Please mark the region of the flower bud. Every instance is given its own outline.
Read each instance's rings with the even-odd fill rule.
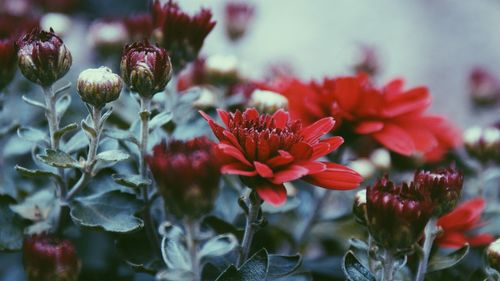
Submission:
[[[367,220],[366,218],[367,214],[366,193],[366,189],[364,189],[357,192],[354,199],[353,209],[353,213],[357,222],[362,225],[366,225],[367,224]]]
[[[131,90],[136,92],[141,96],[150,98],[155,94],[164,90],[172,75],[172,66],[167,52],[165,49],[152,45],[147,40],[126,45],[122,53],[121,66],[121,74],[124,81],[129,86]]]
[[[209,57],[205,60],[204,67],[205,67],[204,71],[210,84],[217,85],[231,85],[236,83],[239,79],[238,65],[238,61],[235,56],[221,55],[214,55]]]
[[[194,107],[200,110],[206,110],[217,107],[218,103],[217,102],[217,96],[214,92],[214,91],[205,86],[206,87],[201,87],[201,90],[199,98],[193,102],[193,107]]]
[[[220,164],[218,160],[218,150],[215,144],[204,137],[200,137],[187,141],[179,141],[163,142],[157,145],[153,149],[153,155],[147,157],[146,159],[154,177],[160,193],[164,199],[166,208],[179,217],[185,216],[194,217],[198,217],[211,210],[218,189],[218,185],[220,177]]]
[[[271,114],[275,112],[280,109],[286,109],[288,106],[288,99],[284,96],[278,93],[270,91],[257,89],[252,92],[249,103],[249,107],[255,107],[259,112],[264,113]]]
[[[433,216],[439,217],[448,213],[455,208],[459,200],[463,184],[463,174],[451,168],[439,169],[431,172],[425,171],[419,171],[415,173],[414,181],[422,190],[428,192],[434,205],[433,210]]]
[[[102,107],[107,103],[114,101],[119,97],[122,87],[122,81],[119,75],[112,73],[111,69],[101,66],[100,68],[94,69],[87,69],[80,73],[77,83],[77,90],[82,100],[87,103],[98,108]]]
[[[500,239],[497,239],[489,245],[486,251],[486,254],[488,265],[492,268],[499,272],[500,272]]]
[[[361,57],[359,61],[354,67],[354,69],[356,73],[365,73],[369,75],[370,76],[374,76],[379,70],[379,64],[377,55],[376,50],[370,47],[365,46],[362,48],[362,52]]]
[[[231,1],[226,4],[225,9],[225,24],[226,32],[230,40],[235,41],[239,40],[245,33],[254,15],[254,7],[244,2]]]
[[[35,235],[25,238],[23,245],[23,260],[25,271],[29,281],[77,281],[81,267],[81,263],[79,259],[74,246],[70,240],[60,240],[46,234],[39,235]]]
[[[14,45],[13,40],[7,39],[0,39],[0,92],[4,88],[11,82],[14,77],[16,69],[16,54]]]
[[[65,75],[71,66],[72,62],[72,57],[70,52],[60,38],[56,35],[52,29],[48,32],[36,28],[19,39],[17,43],[18,53],[18,64],[22,73],[27,79],[44,87],[50,86],[56,81]]]
[[[474,127],[467,129],[464,133],[464,144],[467,151],[470,155],[482,162],[485,163],[492,161],[497,161],[495,162],[500,163],[500,129],[496,126],[490,126],[485,128]]]
[[[414,183],[397,185],[390,181],[387,176],[380,179],[373,185],[367,188],[367,221],[369,232],[378,244],[387,249],[397,251],[410,249],[421,237],[424,229],[432,214],[432,202],[427,193],[417,189]]]
[[[482,68],[476,68],[471,71],[469,78],[470,95],[473,102],[478,105],[487,105],[496,103],[500,98],[500,85],[496,79],[491,73],[486,70]]]

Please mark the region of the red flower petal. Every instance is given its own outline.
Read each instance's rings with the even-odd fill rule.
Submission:
[[[319,143],[313,145],[313,153],[310,158],[311,160],[315,160],[328,154],[335,150],[343,144],[344,140],[342,137],[336,136],[334,137],[328,138],[323,140]]]
[[[331,117],[327,117],[320,120],[319,120],[305,128],[301,131],[302,136],[304,137],[304,141],[309,143],[313,143],[319,139],[322,136],[326,134],[331,131],[335,124],[335,120]]]
[[[383,129],[383,130],[373,134],[373,137],[379,142],[387,148],[402,155],[409,156],[415,152],[415,146],[411,137],[405,130],[398,126],[393,124],[386,124]]]
[[[272,158],[267,161],[267,165],[271,167],[272,168],[276,168],[289,164],[294,160],[293,156],[289,153],[285,151],[281,150],[278,151],[279,155]]]
[[[219,149],[221,149],[223,153],[232,157],[239,161],[248,166],[252,166],[251,164],[245,157],[240,150],[239,150],[233,146],[223,143],[219,143],[221,144],[218,144]]]
[[[228,164],[222,166],[221,169],[221,173],[228,174],[232,174],[246,176],[256,176],[257,172],[252,168],[248,169],[250,168],[239,162]]]
[[[273,118],[275,123],[276,128],[281,129],[283,129],[287,124],[289,120],[289,114],[283,110],[281,109],[280,109],[273,114]]]
[[[351,169],[347,167],[338,164],[325,162],[327,169],[324,171],[316,174],[308,175],[302,179],[314,185],[330,189],[338,189],[342,190],[353,189],[359,186],[363,179],[358,173]]]
[[[423,87],[419,87],[410,90],[404,93],[396,95],[388,95],[386,101],[384,108],[382,110],[382,114],[387,117],[392,117],[407,113],[414,111],[421,111],[426,109],[430,105],[431,101],[427,88]]]
[[[313,153],[313,148],[308,144],[304,142],[299,142],[292,145],[292,146],[289,152],[292,154],[295,160],[301,160],[310,159]]]
[[[366,121],[358,124],[355,128],[355,132],[359,134],[371,134],[378,131],[382,130],[384,126],[384,123],[380,121]]]
[[[272,183],[276,184],[280,184],[298,179],[308,174],[309,170],[307,168],[300,166],[292,164],[284,170],[283,170],[276,172],[272,180]]]
[[[355,107],[359,100],[360,94],[359,95],[360,89],[360,85],[359,80],[355,77],[340,77],[335,82],[335,89],[337,101],[342,109],[346,111],[351,111]]]
[[[264,164],[257,161],[254,161],[254,165],[257,172],[260,176],[265,178],[269,178],[273,176],[273,172],[271,168]]]
[[[267,184],[262,184],[255,187],[258,194],[264,201],[274,206],[279,206],[286,202],[286,200],[287,196],[285,187],[281,184],[275,185],[269,183]]]

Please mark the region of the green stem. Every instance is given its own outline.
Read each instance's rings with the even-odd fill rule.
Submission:
[[[192,271],[194,275],[194,281],[201,281],[201,272],[200,261],[198,253],[198,239],[199,225],[198,221],[189,218],[185,220],[186,236],[187,245],[190,256],[192,267]]]
[[[139,147],[139,170],[140,176],[144,179],[148,179],[147,168],[145,158],[147,154],[148,141],[149,131],[149,120],[151,115],[150,111],[151,99],[142,97],[140,99],[140,114],[141,125]],[[158,237],[155,224],[150,212],[150,204],[151,204],[149,196],[148,187],[141,188],[141,193],[145,206],[143,216],[145,227],[146,233],[150,242],[152,245],[153,249],[159,249],[160,241]]]
[[[423,254],[420,260],[415,281],[423,281],[425,277],[427,270],[428,262],[433,243],[437,235],[437,229],[438,231],[437,222],[437,218],[431,218],[427,224],[424,231],[424,244],[422,250]]]
[[[261,207],[262,201],[256,192],[252,190],[248,198],[249,208],[248,213],[246,218],[246,222],[244,236],[241,245],[241,249],[239,255],[237,259],[237,266],[240,267],[248,258],[250,251],[253,237],[258,228],[258,222],[259,214],[261,211]]]
[[[390,251],[386,249],[383,257],[382,264],[383,268],[381,281],[392,281],[394,280],[394,276],[395,268],[394,269],[395,264],[395,260],[393,255]]]
[[[103,127],[101,123],[101,108],[99,108],[92,106],[91,117],[93,124],[93,128],[97,134],[95,136],[91,136],[89,148],[83,171],[81,176],[75,185],[71,188],[66,197],[66,201],[69,201],[85,187],[88,182],[92,177],[93,170],[96,160],[97,151]]]

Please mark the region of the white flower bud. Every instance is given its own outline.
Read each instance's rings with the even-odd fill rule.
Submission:
[[[279,109],[286,109],[288,106],[288,99],[282,95],[278,93],[270,91],[264,90],[257,90],[259,89],[253,91],[249,103],[249,107],[255,107],[259,112],[271,114],[275,112]]]

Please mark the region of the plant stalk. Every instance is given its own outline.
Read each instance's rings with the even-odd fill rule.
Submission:
[[[185,220],[186,236],[187,245],[191,261],[192,269],[194,276],[194,281],[201,281],[201,272],[200,261],[198,253],[198,245],[199,225],[198,221],[191,218],[188,218]]]
[[[427,224],[424,231],[424,236],[423,255],[420,260],[415,281],[423,281],[425,277],[427,270],[428,262],[433,243],[436,237],[437,233],[437,218],[431,218]]]
[[[383,269],[382,272],[382,276],[381,280],[384,281],[392,281],[394,280],[395,264],[395,259],[393,255],[389,250],[385,249],[385,250],[382,262]]]
[[[256,192],[252,190],[248,198],[249,208],[248,213],[246,218],[246,222],[244,236],[242,241],[239,255],[237,261],[237,267],[241,267],[248,258],[254,234],[257,231],[259,214],[261,211],[261,207],[262,201]]]

